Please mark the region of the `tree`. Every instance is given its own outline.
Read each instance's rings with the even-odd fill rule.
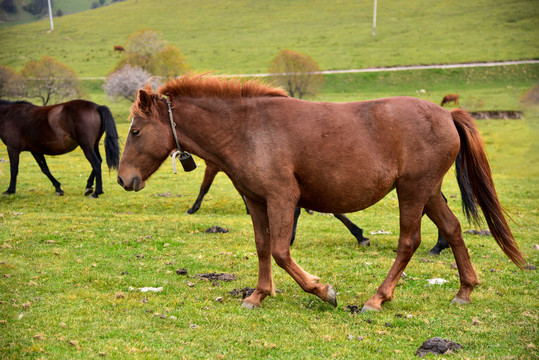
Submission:
[[[158,87],[159,85],[156,78],[152,78],[152,75],[138,66],[134,67],[128,64],[122,68],[108,75],[105,81],[104,88],[106,94],[113,99],[124,98],[131,102],[135,102],[137,90],[143,88],[147,81],[151,78],[153,87]]]
[[[22,97],[24,93],[24,89],[21,75],[11,68],[0,65],[0,99],[13,98],[17,98]]]
[[[287,49],[282,49],[271,62],[268,71],[273,74],[279,74],[272,77],[275,82],[287,90],[292,97],[301,98],[305,96],[315,96],[324,82],[323,74],[316,74],[320,69],[318,63],[309,56]]]
[[[31,61],[25,64],[21,72],[25,89],[25,97],[30,98],[38,98],[42,100],[42,105],[47,105],[52,99],[55,102],[72,99],[83,95],[81,83],[75,71],[51,57],[47,56],[43,56],[40,61]]]
[[[17,13],[17,8],[15,5],[13,0],[4,0],[0,3],[0,7],[6,12],[9,13],[13,13],[13,14]]]
[[[179,49],[171,45],[167,45],[161,34],[152,30],[141,30],[129,35],[125,48],[125,52],[122,58],[116,67],[116,70],[123,68],[127,64],[133,66],[137,66],[151,74],[162,76],[166,78],[180,75],[186,72],[190,67],[187,63],[185,58]]]

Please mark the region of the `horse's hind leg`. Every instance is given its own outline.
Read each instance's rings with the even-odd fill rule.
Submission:
[[[211,186],[216,175],[220,170],[217,166],[206,162],[206,166],[202,183],[200,189],[199,194],[195,202],[190,209],[186,210],[188,214],[193,214],[198,211],[205,196],[209,190]]]
[[[440,231],[451,247],[456,261],[460,279],[460,288],[453,301],[460,304],[471,302],[469,295],[473,289],[479,282],[476,274],[471,263],[470,257],[462,236],[461,226],[456,216],[452,213],[447,204],[442,197],[440,191],[430,198],[425,207],[425,211],[427,215],[437,226]]]
[[[64,195],[64,191],[61,188],[61,184],[57,180],[51,173],[46,162],[44,155],[38,153],[32,152],[32,154],[39,166],[41,170],[49,179],[55,188],[57,197],[58,196],[60,196]]]
[[[450,247],[446,240],[442,236],[440,231],[438,229],[438,237],[436,245],[429,251],[429,255],[440,255],[442,250],[443,250]],[[445,196],[444,196],[442,192],[441,194],[445,202],[447,203],[447,200]]]
[[[20,153],[19,151],[8,148],[8,154],[10,162],[10,183],[7,190],[2,193],[3,195],[7,195],[14,194],[16,191],[16,183],[18,174],[19,162],[19,157]]]
[[[81,144],[81,147],[87,159],[90,163],[92,167],[92,171],[86,185],[85,195],[90,191],[95,177],[95,182],[96,186],[95,190],[91,196],[93,198],[98,198],[99,194],[103,194],[102,181],[102,176],[101,167],[102,159],[100,155],[98,145],[93,148],[83,147]]]
[[[370,242],[369,239],[364,237],[363,234],[363,230],[353,223],[348,217],[343,214],[333,214],[334,216],[342,222],[356,239],[357,240],[359,245],[362,246],[370,246]]]

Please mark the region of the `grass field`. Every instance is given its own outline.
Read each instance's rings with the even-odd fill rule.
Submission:
[[[539,358],[539,312],[537,271],[533,267],[521,272],[505,256],[491,237],[468,234],[463,235],[481,283],[472,294],[473,303],[462,307],[449,303],[460,286],[450,250],[435,258],[426,254],[436,241],[436,227],[426,218],[422,225],[423,242],[396,288],[395,298],[378,313],[352,314],[348,305],[361,306],[377,289],[394,261],[398,235],[398,207],[395,192],[369,209],[349,215],[370,237],[372,246],[361,249],[342,224],[328,214],[301,215],[292,255],[301,267],[337,288],[339,306],[335,308],[306,293],[280,268],[273,266],[275,284],[282,292],[264,301],[262,309],[247,311],[240,308],[243,299],[229,292],[256,285],[258,267],[251,222],[238,195],[225,175],[219,174],[197,215],[185,214],[197,196],[204,171],[202,159],[196,172],[173,175],[169,159],[151,179],[143,192],[127,193],[116,184],[116,173],[104,170],[104,195],[95,201],[82,196],[90,167],[79,148],[70,154],[47,158],[51,170],[61,183],[66,196],[54,197],[54,190],[29,153],[22,153],[16,196],[0,196],[0,359],[75,359],[110,358],[161,359],[411,359],[422,342],[436,335],[460,343],[464,348],[456,354],[438,357],[446,359],[530,359]],[[50,55],[71,67],[82,77],[102,77],[112,70],[120,56],[112,51],[113,44],[124,44],[128,34],[145,27],[162,31],[165,39],[182,50],[194,69],[230,73],[265,73],[269,61],[283,47],[310,54],[324,70],[414,64],[538,58],[539,10],[534,0],[510,1],[493,0],[434,2],[425,0],[378,2],[377,36],[372,38],[372,1],[290,1],[130,0],[98,9],[55,19],[55,30],[50,33],[48,20],[21,25],[0,27],[0,64],[20,69],[28,60]],[[462,107],[471,110],[524,110],[524,120],[479,120],[500,199],[513,219],[511,227],[528,264],[537,266],[539,255],[539,110],[522,108],[520,97],[539,81],[538,64],[506,67],[329,75],[316,101],[352,101],[399,95],[417,96],[438,103],[445,93],[459,92]],[[88,99],[109,106],[115,117],[123,148],[129,125],[127,101],[111,102],[103,93],[101,80],[84,80]],[[465,230],[472,229],[463,216],[453,169],[446,178],[443,190]],[[0,142],[0,193],[9,183],[8,149]],[[196,273],[234,273],[235,281],[204,281]],[[71,6],[76,12],[89,1],[55,1],[55,6]],[[205,234],[212,225],[229,229],[227,234]],[[444,285],[428,285],[431,277],[449,280]],[[141,287],[163,287],[161,292],[140,292]],[[386,235],[368,234],[382,229],[391,233]],[[176,273],[185,268],[187,276]]]

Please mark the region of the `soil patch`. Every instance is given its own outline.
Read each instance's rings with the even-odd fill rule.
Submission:
[[[229,294],[235,297],[242,296],[242,299],[244,299],[251,295],[255,290],[255,288],[247,287],[246,287],[242,289],[233,289]]]
[[[235,276],[234,274],[216,273],[203,273],[199,274],[197,274],[194,276],[205,280],[212,281],[233,281],[235,280]]]
[[[438,354],[444,354],[453,352],[463,348],[460,344],[439,337],[435,337],[429,339],[422,344],[418,349],[416,353],[417,356],[422,357],[427,356],[425,355],[429,353]]]
[[[470,112],[471,116],[475,119],[522,119],[522,111],[503,111],[499,110],[501,111],[480,111]]]

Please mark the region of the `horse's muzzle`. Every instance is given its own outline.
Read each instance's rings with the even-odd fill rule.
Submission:
[[[128,184],[123,180],[121,176],[118,176],[117,179],[118,184],[124,188],[124,190],[129,191],[139,191],[143,189],[145,185],[138,176],[136,176],[131,180],[130,184]]]

